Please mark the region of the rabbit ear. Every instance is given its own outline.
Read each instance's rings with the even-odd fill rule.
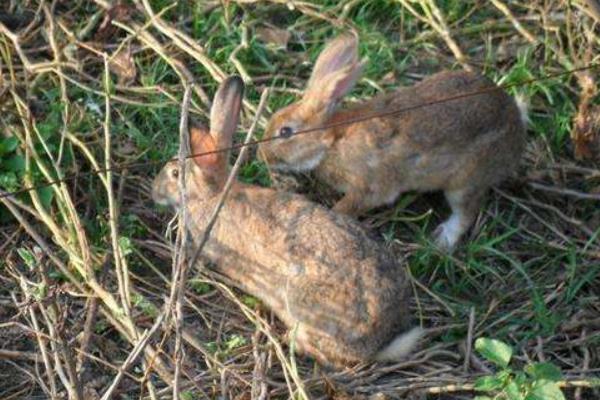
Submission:
[[[338,101],[351,91],[361,74],[365,61],[347,66],[341,70],[330,74],[327,79],[322,81],[318,86],[313,87],[306,91],[303,97],[303,103],[316,110],[324,110],[327,114],[333,111]]]
[[[211,134],[219,148],[226,148],[231,146],[234,134],[238,125],[240,109],[244,90],[244,84],[242,80],[239,76],[230,76],[221,83],[215,95],[210,115]]]
[[[352,35],[343,35],[331,41],[324,49],[323,49],[316,62],[308,85],[308,89],[319,87],[333,74],[341,71],[353,65],[357,64],[358,60],[358,40],[356,36]]]
[[[219,153],[211,153],[218,149],[214,139],[205,128],[197,126],[191,126],[189,131],[190,135],[190,146],[194,163],[199,167],[203,169],[214,169],[218,167],[219,161]]]

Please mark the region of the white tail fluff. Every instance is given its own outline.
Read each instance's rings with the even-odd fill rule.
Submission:
[[[399,361],[406,357],[415,347],[417,343],[422,336],[424,332],[420,327],[415,327],[409,331],[396,336],[389,345],[388,345],[376,355],[375,360],[378,361]]]
[[[529,105],[525,97],[526,96],[522,94],[518,94],[515,96],[515,100],[520,113],[520,116],[522,121],[525,126],[527,125],[529,121],[528,112],[528,107]]]

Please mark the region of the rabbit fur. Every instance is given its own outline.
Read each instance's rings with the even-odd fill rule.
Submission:
[[[514,171],[524,150],[526,109],[488,79],[475,73],[460,71],[443,71],[429,77],[414,86],[401,88],[344,109],[338,109],[337,104],[352,88],[359,77],[364,63],[358,60],[357,39],[353,36],[340,36],[328,44],[318,57],[303,97],[298,101],[277,111],[271,118],[265,131],[265,139],[286,133],[289,138],[270,141],[260,145],[259,155],[275,169],[291,171],[314,171],[316,177],[345,195],[333,206],[335,211],[357,216],[372,208],[393,203],[402,192],[443,190],[452,211],[451,216],[436,229],[436,243],[442,250],[452,250],[476,217],[487,189],[503,180]],[[342,122],[406,108],[406,112],[383,117],[376,117],[349,124]],[[293,132],[316,128],[333,124],[330,128],[294,136]],[[429,105],[433,102],[462,95],[466,96]],[[486,92],[475,95],[468,94],[482,91]]]
[[[410,326],[410,290],[403,266],[384,248],[375,241],[351,218],[331,211],[296,194],[235,182],[225,202],[203,252],[203,257],[210,261],[214,269],[247,293],[257,297],[283,321],[293,334],[297,350],[310,354],[323,364],[333,366],[347,365],[370,360],[397,360],[405,356],[415,345],[420,336],[421,329]],[[186,160],[186,190],[190,235],[196,246],[202,236],[226,179],[228,154],[213,154]],[[211,131],[198,126],[190,128],[190,140],[192,155],[230,147],[238,120],[244,83],[237,77],[230,77],[222,83],[215,96],[211,113]],[[179,164],[173,161],[166,164],[154,181],[152,195],[156,203],[180,208],[178,185]]]

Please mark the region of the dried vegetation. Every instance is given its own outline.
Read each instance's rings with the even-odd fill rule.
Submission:
[[[308,358],[295,358],[283,342],[283,328],[258,301],[222,283],[207,270],[190,269],[178,251],[184,231],[171,228],[166,241],[167,214],[158,213],[149,198],[149,182],[162,162],[174,155],[180,130],[184,132],[187,116],[205,120],[211,94],[226,74],[239,73],[250,87],[244,106],[243,131],[254,121],[265,124],[258,107],[260,93],[271,86],[268,112],[288,102],[304,87],[312,61],[326,39],[347,28],[357,30],[370,65],[350,101],[413,81],[442,68],[472,68],[506,84],[600,63],[600,8],[595,0],[502,1],[404,0],[297,1],[293,0],[163,1],[5,0],[0,6],[0,393],[2,398],[211,398],[473,398],[473,381],[494,369],[471,350],[474,339],[483,336],[499,338],[514,346],[516,365],[548,360],[563,369],[562,385],[568,398],[589,399],[600,395],[593,387],[600,370],[600,167],[600,112],[597,93],[598,67],[510,89],[527,97],[531,112],[529,147],[519,175],[493,192],[467,242],[451,257],[438,254],[429,242],[431,227],[444,216],[431,213],[437,196],[406,194],[393,209],[376,210],[364,222],[406,260],[416,295],[411,310],[427,331],[427,341],[410,360],[394,365],[362,365],[339,372],[325,371]],[[282,177],[274,176],[252,156],[240,168],[241,180],[287,186]],[[302,189],[318,201],[330,202],[326,190],[303,178]]]

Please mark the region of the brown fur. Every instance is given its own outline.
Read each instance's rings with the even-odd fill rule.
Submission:
[[[240,288],[262,300],[291,329],[298,349],[309,353],[322,363],[340,366],[373,359],[409,327],[410,315],[408,311],[410,292],[404,270],[391,254],[373,240],[351,219],[328,210],[297,195],[235,182],[223,207],[203,254],[214,264],[214,268]],[[226,173],[221,164],[227,155],[220,153],[214,158],[188,160],[186,189],[191,224],[188,228],[196,246],[200,239],[218,199]],[[241,80],[230,78],[223,83],[217,94],[213,112],[236,122],[241,100]],[[164,167],[153,183],[153,198],[159,203],[180,207],[175,172],[178,163],[170,162]],[[193,128],[190,141],[193,153],[202,153],[215,142],[230,146],[235,123],[218,134]],[[213,140],[201,139],[197,135],[211,135]]]
[[[411,87],[406,87],[344,110],[336,110],[334,106],[340,98],[333,96],[328,97],[330,82],[342,81],[348,70],[354,73],[362,67],[357,57],[349,57],[347,52],[356,51],[356,42],[353,38],[340,37],[327,46],[316,63],[325,62],[322,58],[338,57],[332,49],[343,49],[345,60],[351,59],[355,64],[341,64],[340,70],[329,75],[310,77],[313,87],[309,87],[301,100],[275,113],[267,127],[265,137],[275,136],[283,125],[298,130],[303,130],[384,112],[407,108],[469,93],[489,91],[485,93],[417,108],[396,115],[369,119],[364,121],[268,142],[262,144],[260,154],[273,166],[291,170],[314,170],[317,177],[346,195],[333,207],[336,211],[356,215],[378,206],[392,203],[402,192],[411,190],[420,191],[442,190],[456,201],[450,201],[454,213],[460,217],[461,235],[477,214],[485,190],[506,178],[516,168],[524,147],[525,129],[519,109],[514,100],[504,91],[495,89],[493,82],[475,73],[446,71],[438,73]],[[454,244],[437,241],[441,247],[451,248]]]

